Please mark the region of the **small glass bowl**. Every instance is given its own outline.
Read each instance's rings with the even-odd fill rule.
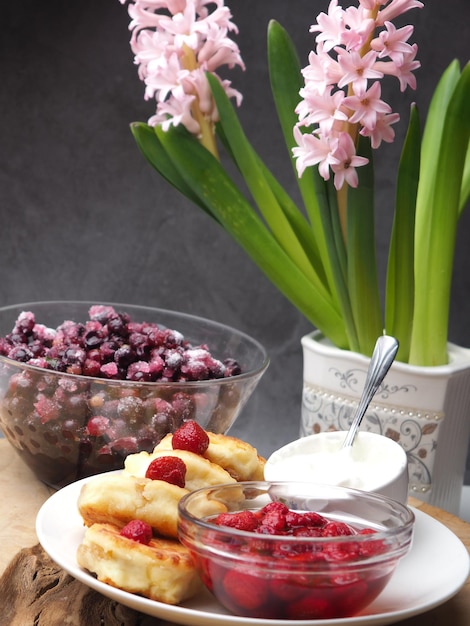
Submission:
[[[205,344],[216,359],[235,358],[243,373],[230,377],[201,381],[169,382],[143,382],[106,379],[60,372],[29,365],[0,355],[0,427],[6,437],[39,479],[52,487],[59,488],[76,480],[105,471],[122,468],[126,455],[144,450],[150,452],[164,435],[177,429],[183,420],[193,419],[207,430],[224,434],[235,421],[268,366],[268,358],[264,349],[256,340],[237,330],[216,322],[187,314],[160,309],[122,304],[59,301],[21,304],[0,309],[0,337],[10,333],[20,313],[30,311],[35,314],[36,322],[55,329],[66,320],[81,322],[88,320],[88,312],[93,303],[114,307],[117,312],[129,314],[133,322],[147,322],[178,331],[194,346]],[[93,433],[87,427],[92,417],[102,417],[107,426]]]
[[[252,618],[275,619],[338,619],[354,616],[370,604],[386,586],[402,557],[406,555],[411,545],[415,516],[409,508],[389,498],[352,489],[307,483],[262,481],[241,483],[204,488],[186,495],[179,503],[179,539],[192,553],[203,582],[223,606],[236,615]],[[245,531],[212,523],[210,518],[201,517],[199,512],[206,510],[206,500],[219,502],[226,511],[258,510],[270,502],[282,502],[295,512],[313,511],[333,521],[345,522],[357,529],[371,528],[374,533],[327,537],[286,536]]]

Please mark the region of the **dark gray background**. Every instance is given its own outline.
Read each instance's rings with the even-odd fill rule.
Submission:
[[[271,366],[232,432],[250,440],[264,455],[297,436],[300,411],[302,360],[299,338],[311,328],[226,234],[161,180],[139,154],[127,126],[134,120],[146,120],[153,112],[151,103],[145,102],[128,43],[128,10],[116,0],[26,0],[2,3],[0,44],[0,229],[0,305],[29,301],[59,299],[124,302],[181,310],[221,321],[253,335],[265,345],[271,357]],[[279,20],[294,37],[304,66],[313,43],[308,29],[320,11],[327,11],[328,0],[232,0],[230,7],[240,30],[238,40],[248,71],[235,71],[230,79],[245,96],[240,114],[253,143],[289,189],[294,187],[273,111],[266,70],[266,27],[271,16]],[[416,29],[413,39],[419,46],[418,92],[399,93],[396,81],[390,82],[383,95],[402,116],[395,145],[384,145],[376,157],[378,195],[377,237],[380,266],[383,273],[393,202],[394,174],[411,101],[416,100],[423,114],[439,76],[453,58],[467,62],[470,37],[469,0],[429,1],[426,7],[408,14]],[[469,252],[470,214],[466,211],[459,230],[449,339],[470,347]]]

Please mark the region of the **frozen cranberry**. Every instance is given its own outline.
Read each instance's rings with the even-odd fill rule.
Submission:
[[[102,416],[94,416],[88,421],[86,429],[87,433],[95,437],[100,437],[106,432],[110,425],[110,421],[109,418]]]
[[[228,358],[224,360],[225,372],[225,377],[229,377],[234,376],[241,374],[241,369],[239,363],[234,359],[232,358]]]
[[[27,311],[23,311],[18,317],[15,324],[15,330],[20,333],[27,335],[30,335],[33,331],[35,324],[35,318],[34,313]]]
[[[108,330],[111,335],[124,336],[126,335],[126,327],[125,320],[121,316],[117,316],[112,318],[107,321],[107,326]]]
[[[27,362],[34,357],[33,353],[27,346],[23,345],[19,345],[12,348],[7,354],[8,358],[15,360],[19,362]]]
[[[136,437],[132,436],[126,436],[113,440],[110,445],[112,450],[120,454],[122,459],[130,454],[136,453],[139,451]]]
[[[109,318],[114,317],[115,313],[114,308],[108,305],[94,305],[90,307],[89,314],[91,319],[98,321],[103,325],[107,322]]]
[[[174,411],[178,416],[181,422],[190,420],[194,417],[196,410],[196,402],[199,397],[197,394],[191,396],[188,394],[182,392],[178,392],[173,395],[171,405]]]
[[[101,372],[101,366],[99,361],[88,358],[85,361],[82,368],[82,373],[84,376],[95,377],[99,377]]]
[[[106,363],[100,367],[100,371],[103,376],[104,377],[110,379],[117,379],[118,377],[118,373],[119,371],[117,365],[113,362],[108,362],[110,363]]]
[[[138,362],[131,363],[128,368],[126,378],[129,380],[135,381],[146,382],[150,381],[150,367],[148,362],[142,361],[136,361]]]
[[[40,417],[41,423],[43,424],[51,420],[55,420],[59,417],[60,413],[59,407],[56,402],[47,397],[42,394],[38,394],[38,398],[36,403],[34,405],[35,408]]]
[[[144,414],[144,403],[142,399],[136,396],[129,396],[119,399],[117,406],[117,414],[121,419],[125,420],[129,423],[136,423],[142,421]]]
[[[36,322],[33,313],[27,312],[20,314],[11,333],[0,340],[0,353],[20,362],[29,362],[32,358],[47,357],[40,365],[56,371],[96,377],[149,381],[154,380],[178,381],[210,379],[239,374],[241,369],[232,357],[222,363],[211,355],[206,344],[194,347],[176,330],[160,328],[157,324],[132,322],[127,314],[116,312],[112,307],[104,305],[93,305],[89,311],[90,319],[83,323],[66,320],[54,330]],[[96,361],[104,364],[115,361],[117,368],[105,368],[99,371],[90,361]],[[146,362],[148,367],[140,365],[129,372],[128,368],[137,362]]]

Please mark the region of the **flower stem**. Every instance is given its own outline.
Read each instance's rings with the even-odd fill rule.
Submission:
[[[346,182],[337,192],[337,202],[339,219],[341,226],[341,230],[343,238],[346,246],[347,242],[347,209],[348,187]]]
[[[194,119],[198,122],[200,129],[200,133],[198,137],[199,142],[216,158],[220,160],[219,154],[215,138],[215,131],[213,122],[206,117],[201,110],[198,94],[197,93],[191,109]],[[185,69],[192,71],[199,67],[194,51],[184,43],[183,48],[182,64]]]

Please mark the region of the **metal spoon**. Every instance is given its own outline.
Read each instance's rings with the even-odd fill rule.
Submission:
[[[365,384],[355,416],[342,446],[344,448],[352,446],[354,442],[357,432],[366,411],[372,399],[379,387],[395,358],[399,345],[398,341],[394,337],[383,335],[378,338],[371,358]]]

